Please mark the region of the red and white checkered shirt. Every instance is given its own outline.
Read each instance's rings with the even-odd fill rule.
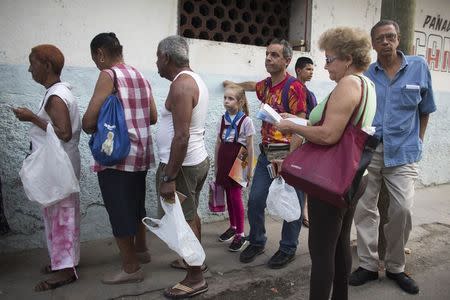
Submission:
[[[129,155],[119,164],[109,167],[103,166],[95,162],[91,169],[96,172],[109,168],[132,172],[148,170],[155,162],[150,126],[150,103],[154,100],[149,82],[145,79],[141,73],[131,66],[124,64],[118,64],[113,67],[117,77],[117,84],[118,94],[123,106],[131,145]],[[114,75],[111,69],[105,70],[114,80]]]

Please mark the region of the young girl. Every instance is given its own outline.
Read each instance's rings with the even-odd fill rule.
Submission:
[[[215,148],[215,162],[216,184],[220,185],[225,189],[230,222],[230,227],[219,237],[219,241],[224,242],[234,239],[229,247],[229,251],[239,251],[244,248],[247,242],[244,237],[244,208],[242,198],[242,186],[231,178],[228,175],[239,152],[242,146],[246,148],[248,154],[247,163],[247,182],[250,182],[251,176],[253,157],[253,137],[255,130],[249,114],[247,101],[244,89],[236,85],[229,85],[225,88],[224,95],[224,106],[226,110],[225,114],[222,116]]]

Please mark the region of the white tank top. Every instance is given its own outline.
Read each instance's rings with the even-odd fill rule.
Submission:
[[[208,107],[209,96],[207,88],[204,82],[197,73],[189,71],[182,71],[172,80],[174,81],[182,74],[186,74],[192,77],[195,81],[199,90],[199,97],[197,105],[193,108],[191,122],[189,129],[189,133],[190,135],[186,155],[182,165],[185,166],[193,166],[198,164],[205,160],[208,156],[204,141],[205,123]],[[161,162],[167,164],[169,160],[172,141],[174,136],[172,113],[166,109],[165,105],[163,105],[158,122],[159,124],[156,137],[159,157]]]
[[[50,96],[55,95],[62,99],[68,108],[72,130],[72,137],[70,141],[66,142],[61,141],[63,147],[70,159],[76,175],[78,179],[80,176],[80,155],[78,146],[80,137],[81,127],[81,121],[77,102],[71,91],[71,86],[67,83],[57,83],[48,88],[44,97],[40,104],[40,108],[37,116],[46,121],[52,123],[50,118],[45,109],[46,104]],[[46,132],[37,126],[33,124],[30,129],[30,137],[32,144],[32,152],[36,151],[41,146],[46,143]]]

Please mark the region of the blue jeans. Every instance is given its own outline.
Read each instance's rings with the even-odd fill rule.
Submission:
[[[258,160],[254,173],[248,204],[248,217],[250,228],[249,240],[251,245],[258,246],[265,246],[267,240],[265,226],[265,211],[268,192],[273,179],[271,179],[266,166],[270,163],[264,154],[260,154]],[[295,221],[289,222],[283,221],[282,234],[280,244],[280,250],[288,254],[294,254],[296,251],[303,217],[304,195],[302,191],[297,190],[297,193],[301,208],[301,215],[299,219]]]

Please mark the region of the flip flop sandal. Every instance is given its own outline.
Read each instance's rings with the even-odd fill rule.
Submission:
[[[184,260],[180,260],[178,259],[174,261],[169,265],[172,267],[172,268],[186,270],[187,268],[187,266]],[[208,267],[204,262],[203,265],[201,267],[202,272],[204,273],[208,271]]]
[[[180,283],[178,283],[171,288],[165,290],[164,292],[164,296],[171,299],[177,299],[190,298],[192,297],[208,291],[208,285],[205,280],[204,285],[196,289],[187,286]],[[178,290],[183,292],[185,293],[176,294],[172,293],[173,290]]]
[[[56,288],[75,282],[77,279],[76,275],[72,275],[71,277],[64,280],[59,281],[55,282],[51,282],[51,280],[47,280],[39,282],[35,287],[34,291],[38,292],[56,289]]]

